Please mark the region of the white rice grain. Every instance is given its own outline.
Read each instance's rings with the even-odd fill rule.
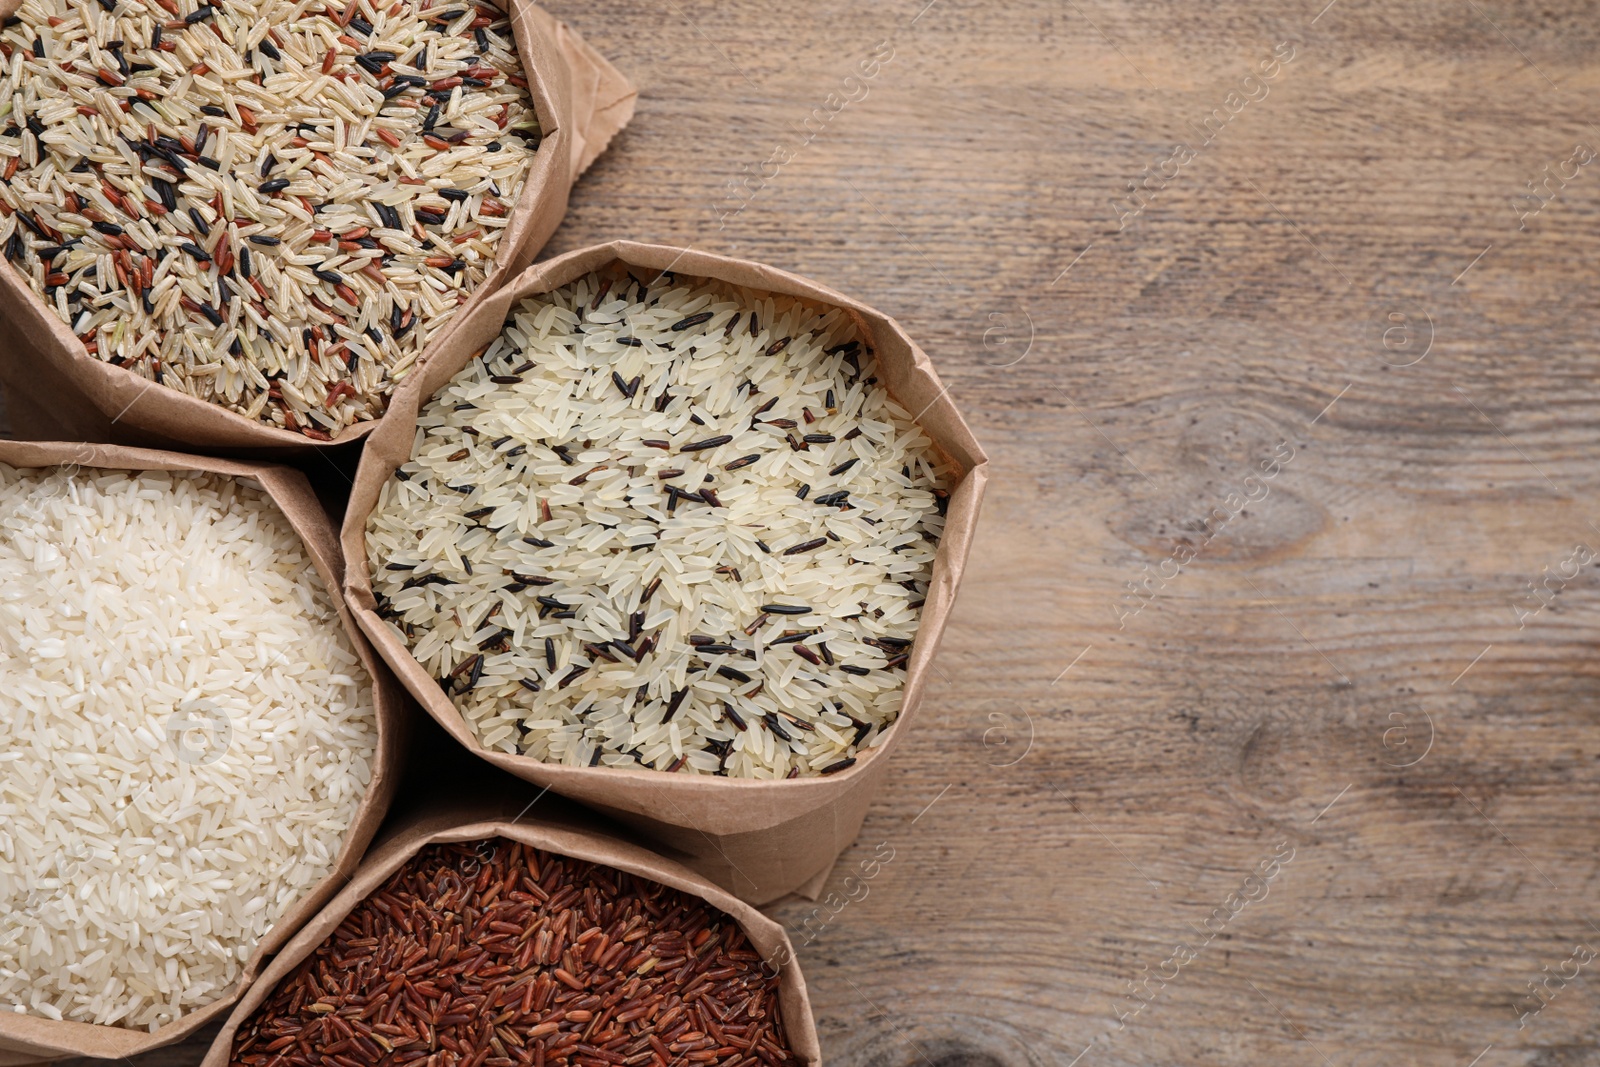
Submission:
[[[371,775],[376,736],[370,682],[302,542],[277,507],[253,484],[210,474],[92,470],[19,470],[0,463],[0,915],[0,1007],[55,1019],[153,1029],[220,998],[236,980],[259,940],[333,865]]]

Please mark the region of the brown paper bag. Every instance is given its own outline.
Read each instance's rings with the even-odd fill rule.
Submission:
[[[434,805],[386,830],[384,839],[374,846],[348,885],[287,944],[240,1000],[201,1063],[201,1067],[227,1067],[235,1033],[266,1000],[279,983],[331,935],[358,904],[426,845],[479,840],[499,836],[564,856],[601,864],[655,881],[703,899],[736,920],[754,947],[780,975],[780,1006],[790,1046],[804,1067],[820,1067],[820,1048],[805,983],[786,932],[779,924],[680,865],[608,832],[593,816],[565,807],[544,806],[534,815],[518,818],[524,804],[469,801]]]
[[[0,323],[10,328],[0,340],[0,379],[20,405],[33,404],[72,439],[164,448],[186,448],[283,456],[330,446],[286,429],[267,426],[217,405],[165,387],[89,355],[82,343],[8,263],[0,263]],[[571,29],[528,0],[497,0],[510,11],[514,37],[529,78],[530,93],[544,136],[497,250],[496,263],[476,293],[486,296],[530,263],[564,216],[570,188],[632,116],[637,90]],[[332,443],[341,444],[363,438],[377,423],[367,422],[346,428]],[[0,0],[0,18],[20,8],[20,0]],[[448,345],[449,329],[429,346],[436,350]],[[456,312],[457,322],[476,301],[476,297]]]
[[[856,835],[870,799],[885,775],[889,756],[914,721],[968,553],[987,474],[987,459],[921,350],[892,319],[841,294],[774,268],[701,252],[629,242],[614,242],[572,252],[532,267],[471,309],[432,360],[397,391],[388,413],[368,441],[346,513],[342,536],[347,567],[347,596],[363,628],[415,697],[458,741],[502,769],[594,807],[648,833],[713,882],[758,905],[772,901],[821,877]],[[383,484],[410,455],[417,414],[429,397],[500,333],[510,308],[525,297],[553,290],[583,275],[618,262],[637,269],[708,278],[851,310],[878,357],[880,379],[952,460],[961,477],[952,494],[920,627],[908,667],[902,712],[884,744],[860,754],[857,765],[831,776],[769,782],[614,768],[582,768],[541,762],[530,757],[483,750],[455,706],[377,613],[366,562],[365,525]]]
[[[302,474],[282,466],[228,461],[110,445],[0,441],[0,462],[22,469],[66,465],[109,469],[202,471],[253,479],[274,500],[305,543],[356,650],[372,679],[379,740],[372,766],[372,780],[347,832],[333,871],[279,921],[260,942],[231,993],[152,1032],[113,1026],[54,1020],[0,1009],[0,1064],[17,1064],[76,1056],[123,1058],[176,1042],[225,1015],[229,1007],[253,981],[265,961],[348,880],[357,867],[393,799],[402,761],[409,701],[389,671],[379,662],[350,616],[340,590],[342,564],[333,528]]]

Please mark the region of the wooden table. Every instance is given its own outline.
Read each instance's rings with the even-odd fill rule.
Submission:
[[[895,853],[860,901],[813,916],[802,956],[830,1064],[881,1067],[1186,1064],[1600,1064],[1600,1016],[1583,945],[1600,948],[1600,729],[1600,583],[1600,384],[1593,372],[1598,167],[1579,161],[1600,143],[1582,100],[1600,84],[1593,13],[1585,4],[1468,0],[1138,4],[1106,0],[784,4],[557,0],[551,4],[640,84],[638,117],[578,188],[552,252],[615,236],[672,242],[761,259],[817,278],[894,314],[927,348],[995,462],[989,505],[924,716],[829,889],[884,843]],[[717,223],[729,181],[760,170],[780,146],[794,154],[743,209]],[[198,1063],[199,1040],[143,1058],[150,1066]],[[797,931],[815,906],[791,901],[774,912]],[[843,80],[890,46],[894,55],[871,79]]]

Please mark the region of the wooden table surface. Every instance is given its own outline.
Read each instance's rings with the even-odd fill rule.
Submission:
[[[773,909],[797,933],[829,1064],[856,1067],[1202,1064],[1568,1065],[1600,1063],[1599,947],[1600,617],[1600,382],[1594,373],[1596,244],[1600,136],[1584,105],[1600,85],[1592,7],[1572,1],[1432,0],[1394,5],[1362,0],[1136,4],[1118,0],[849,3],[552,1],[551,6],[639,83],[635,121],[579,186],[551,252],[620,236],[760,258],[852,293],[897,317],[929,352],[995,462],[989,503],[923,718],[828,889],[877,851],[895,856],[841,911],[792,900]],[[143,1057],[141,1067],[198,1063],[200,1040]],[[766,174],[742,211],[726,183]],[[871,78],[844,79],[893,50]]]

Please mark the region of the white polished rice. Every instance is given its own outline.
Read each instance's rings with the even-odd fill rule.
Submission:
[[[322,439],[382,413],[392,388],[490,269],[541,136],[510,25],[500,10],[447,0],[213,0],[26,0],[0,33],[0,245],[9,261],[97,358],[262,422]]]
[[[376,737],[370,682],[300,539],[277,507],[255,485],[216,475],[84,469],[20,470],[0,466],[0,1010],[149,1029],[216,1000],[235,981],[257,942],[289,907],[329,873],[370,777]]]
[[[875,378],[875,363],[848,313],[697,280],[593,275],[517,306],[503,335],[434,396],[421,413],[411,459],[386,483],[367,527],[368,560],[381,613],[447,691],[484,747],[553,762],[767,778],[827,773],[848,767],[858,750],[879,743],[901,707],[905,657],[916,634],[942,524],[947,472],[928,438]]]

